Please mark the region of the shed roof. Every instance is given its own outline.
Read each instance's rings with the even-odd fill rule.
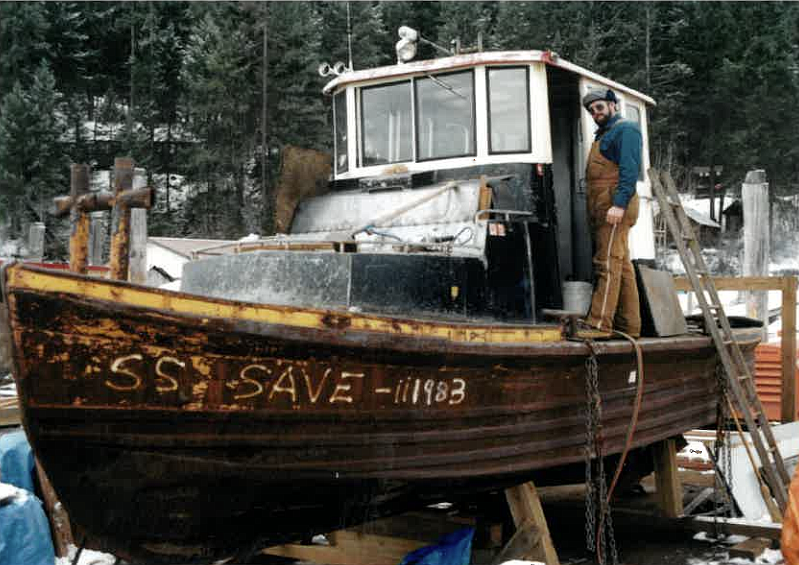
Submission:
[[[720,224],[713,220],[707,215],[703,213],[693,209],[689,207],[684,207],[687,216],[692,220],[698,223],[698,224],[714,228],[719,229],[721,228]]]

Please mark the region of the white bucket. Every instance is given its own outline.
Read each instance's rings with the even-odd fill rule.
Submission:
[[[587,282],[577,281],[567,281],[563,283],[563,309],[569,312],[575,312],[582,316],[586,315],[591,305],[592,291],[592,284]]]

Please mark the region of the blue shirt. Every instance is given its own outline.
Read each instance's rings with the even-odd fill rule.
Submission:
[[[633,121],[622,119],[619,113],[608,120],[607,124],[596,131],[595,138],[602,136],[599,149],[603,156],[619,166],[619,177],[618,186],[614,194],[613,204],[626,209],[631,199],[636,194],[636,184],[641,166],[642,136],[639,126]]]

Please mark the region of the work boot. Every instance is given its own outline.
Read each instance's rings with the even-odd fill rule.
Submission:
[[[586,339],[597,340],[608,339],[612,338],[612,332],[593,328],[580,328],[575,332],[573,337],[581,339]]]

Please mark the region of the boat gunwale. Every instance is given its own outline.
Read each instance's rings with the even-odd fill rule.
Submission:
[[[86,284],[110,286],[163,297],[167,300],[176,298],[222,305],[235,309],[248,308],[259,310],[296,312],[317,316],[322,324],[307,326],[209,315],[103,299],[83,293],[33,288],[22,285],[8,288],[7,274],[13,263],[2,265],[5,293],[53,294],[63,299],[109,311],[121,312],[128,316],[152,321],[153,317],[194,328],[224,327],[228,331],[265,337],[272,336],[286,342],[311,342],[403,352],[412,351],[419,354],[444,354],[470,357],[558,357],[585,356],[591,352],[583,340],[555,339],[501,340],[491,341],[487,333],[509,331],[524,334],[541,331],[542,326],[497,324],[482,325],[459,322],[441,322],[330,310],[256,304],[202,296],[68,273],[52,272],[46,269],[17,264],[19,269],[54,278],[71,280],[82,286]],[[711,337],[701,334],[684,334],[670,337],[645,337],[637,340],[645,354],[712,349]],[[623,338],[594,342],[594,350],[600,355],[620,355],[633,353],[633,345]],[[392,327],[402,323],[415,332],[410,334],[361,327],[355,328],[343,321],[358,318]],[[760,341],[758,328],[735,328],[739,345],[743,347],[754,346]],[[423,332],[425,327],[451,330],[448,337]],[[562,326],[547,326],[545,331],[561,334]]]

